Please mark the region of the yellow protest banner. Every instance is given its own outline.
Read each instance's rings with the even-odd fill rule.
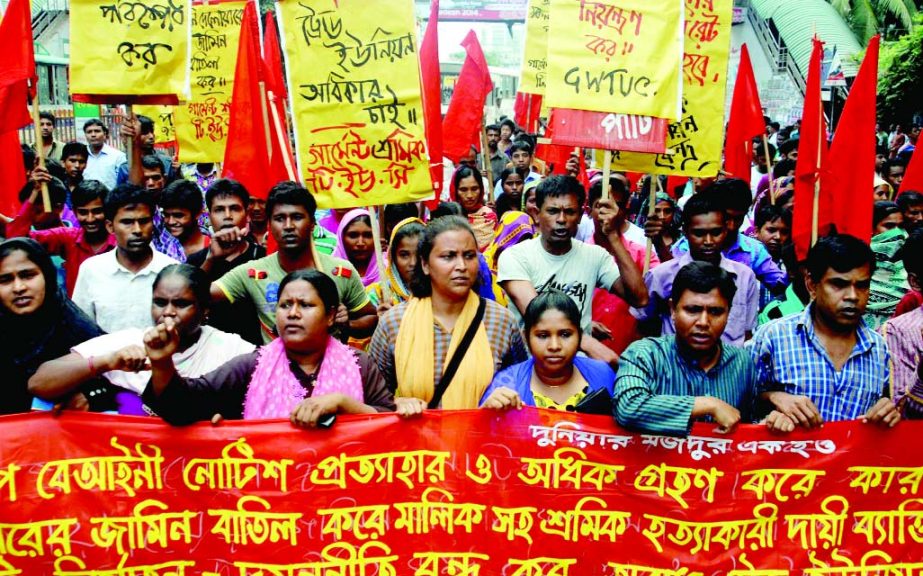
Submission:
[[[155,126],[155,145],[164,145],[176,143],[176,130],[174,118],[174,106],[162,105],[135,105],[133,108],[135,114],[146,116],[154,122]]]
[[[548,67],[546,98],[548,106],[552,107],[639,115],[675,119],[680,117],[683,34],[683,0],[551,0],[550,27],[547,55]]]
[[[683,117],[669,125],[667,135],[668,154],[614,153],[612,167],[617,170],[702,177],[715,177],[720,170],[724,135],[724,109],[733,9],[733,0],[686,0],[685,45],[683,72]]]
[[[190,63],[191,85],[191,99],[176,108],[177,135],[180,161],[191,163],[223,162],[229,124],[230,106],[243,11],[245,1],[210,2],[205,4],[194,4],[192,8],[192,38]]]
[[[525,93],[536,94],[545,94],[547,62],[548,38],[551,0],[530,0],[527,13],[524,50],[521,77],[518,90]]]
[[[277,4],[290,86],[297,153],[302,177],[322,208],[341,208],[415,201],[430,197],[433,192],[424,133],[419,69],[412,0],[283,0]]]
[[[73,94],[140,96],[176,95],[181,100],[187,97],[189,82],[188,70],[190,23],[190,0],[70,0],[70,89]]]

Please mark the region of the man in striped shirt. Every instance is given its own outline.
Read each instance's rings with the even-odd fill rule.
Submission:
[[[787,316],[763,326],[754,337],[751,355],[757,366],[757,379],[761,397],[789,419],[780,429],[787,430],[792,422],[804,428],[818,427],[825,422],[858,419],[888,427],[894,426],[901,416],[889,398],[889,355],[884,339],[867,327],[862,319],[869,297],[871,278],[875,265],[874,253],[866,243],[850,235],[833,235],[821,239],[808,253],[806,284],[812,300],[803,313]]]
[[[673,283],[670,307],[676,334],[641,340],[632,344],[621,357],[615,386],[614,415],[619,425],[654,434],[687,435],[694,421],[701,420],[716,422],[720,431],[731,431],[741,420],[750,423],[756,387],[754,364],[745,350],[721,341],[736,291],[734,275],[715,264],[702,261],[692,261],[679,270]]]

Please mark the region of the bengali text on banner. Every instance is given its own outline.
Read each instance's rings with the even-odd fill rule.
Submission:
[[[175,144],[176,140],[176,129],[174,115],[175,106],[163,105],[137,105],[132,109],[136,115],[142,115],[151,119],[155,125],[155,146],[171,146]]]
[[[115,96],[148,98],[167,97],[182,100],[188,97],[189,80],[190,0],[71,0],[70,5],[70,89],[72,94]]]
[[[0,574],[211,576],[358,574],[437,576],[444,574],[525,575],[688,576],[721,573],[737,576],[920,574],[923,564],[923,451],[907,449],[918,444],[923,424],[905,422],[890,431],[859,422],[844,422],[786,436],[769,435],[762,426],[744,426],[729,435],[714,434],[714,425],[698,424],[686,438],[634,434],[615,427],[609,417],[573,415],[530,408],[503,414],[489,411],[429,412],[414,420],[388,415],[342,417],[331,430],[298,431],[286,421],[208,424],[173,429],[154,418],[130,418],[79,413],[17,415],[0,419]]]
[[[667,154],[617,153],[613,155],[613,169],[697,177],[715,177],[721,166],[725,120],[724,111],[733,9],[733,0],[686,0],[685,33],[685,49],[683,61],[683,113],[681,119],[670,124],[667,131]]]
[[[527,13],[525,36],[521,75],[518,91],[531,94],[545,94],[547,67],[547,55],[551,0],[530,0]]]
[[[299,168],[305,183],[322,208],[341,208],[406,202],[430,198],[433,193],[424,133],[419,67],[413,15],[413,3],[408,0],[282,0],[277,6],[290,88]]]
[[[639,115],[671,119],[679,118],[681,103],[683,0],[551,0],[551,14],[547,56],[548,73],[546,95],[547,105],[552,107]]]
[[[211,2],[204,4],[192,4],[192,39],[190,65],[191,83],[191,99],[176,108],[177,137],[179,144],[179,157],[182,162],[196,163],[223,162],[229,123],[230,105],[242,18],[245,1]]]

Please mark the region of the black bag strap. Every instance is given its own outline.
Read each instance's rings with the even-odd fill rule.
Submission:
[[[438,407],[445,392],[450,384],[474,337],[483,320],[486,304],[485,298],[481,297],[474,317],[462,339],[445,369],[441,378],[434,390],[434,394],[428,405],[428,409],[434,409]]]

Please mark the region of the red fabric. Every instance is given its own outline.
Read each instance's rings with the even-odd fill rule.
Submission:
[[[275,21],[270,11],[265,14],[264,26],[263,63],[265,73],[266,89],[273,92],[283,100],[288,98],[281,54],[281,47]]]
[[[262,60],[270,117],[270,136],[272,149],[271,164],[271,171],[277,179],[294,180],[298,179],[295,169],[295,163],[286,123],[286,111],[285,102],[288,96],[283,71],[280,43],[275,22],[270,12],[265,15],[264,38]],[[287,156],[291,171],[286,167],[285,156]]]
[[[441,108],[441,77],[439,64],[438,31],[439,0],[432,0],[430,16],[420,47],[420,59],[423,111],[431,177],[435,194],[434,200],[425,203],[431,211],[437,207],[441,194],[443,175],[443,132]]]
[[[756,83],[746,43],[742,44],[740,60],[733,96],[725,143],[725,170],[734,177],[750,183],[752,156],[752,138],[765,134],[766,128]]]
[[[805,258],[811,245],[812,233],[815,185],[825,163],[827,153],[826,126],[821,99],[821,82],[820,75],[824,44],[815,38],[807,79],[807,87],[800,133],[799,153],[796,166],[793,225],[792,236],[795,244],[797,256],[800,260]],[[831,220],[829,204],[821,194],[818,215],[818,237],[823,236]]]
[[[29,107],[29,91],[26,82],[19,82],[0,89],[0,132],[7,132],[32,124],[32,119]]]
[[[514,121],[528,133],[533,133],[537,132],[537,125],[540,115],[543,98],[543,95],[517,92],[514,107]]]
[[[231,103],[230,122],[222,176],[240,181],[252,196],[265,199],[271,187],[286,176],[273,175],[269,154],[271,143],[267,141],[259,84],[262,72],[259,43],[257,14],[255,2],[248,2],[244,9]]]
[[[6,10],[0,23],[0,88],[5,87],[18,83],[36,79],[33,39],[32,35],[31,8],[29,0],[10,0]]]
[[[892,318],[894,318],[913,311],[923,305],[923,294],[914,290],[910,290],[901,300],[897,306],[893,315]]]
[[[899,194],[909,190],[923,192],[923,152],[919,152],[921,146],[917,146],[914,151],[913,155],[907,168],[899,190]]]
[[[549,144],[538,144],[535,151],[535,158],[542,160],[548,167],[553,168],[552,173],[556,175],[562,175],[566,174],[566,164],[575,148],[572,146],[568,146]]]
[[[836,199],[830,205],[837,232],[852,235],[868,243],[872,236],[873,204],[870,192],[873,188],[876,152],[876,141],[867,135],[875,133],[876,114],[877,72],[880,37],[876,35],[869,42],[865,57],[845,104],[824,168],[821,183],[825,198]]]
[[[15,129],[0,133],[0,214],[12,217],[16,214],[19,208],[18,193],[27,182],[18,133]]]
[[[485,100],[493,87],[488,66],[475,32],[471,29],[461,44],[466,50],[467,56],[463,65],[450,102],[448,110],[442,124],[443,132],[443,154],[456,164],[460,159],[468,154],[472,145],[478,145],[482,124]]]
[[[673,175],[667,177],[666,192],[670,197],[675,199],[682,195],[675,190],[679,187],[685,187],[689,179],[688,177],[680,176],[671,176]]]

